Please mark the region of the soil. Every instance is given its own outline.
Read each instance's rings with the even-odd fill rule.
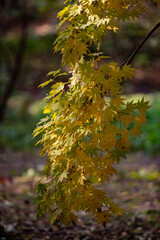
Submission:
[[[160,240],[160,163],[160,157],[148,157],[141,153],[129,155],[127,160],[122,160],[117,167],[120,176],[113,178],[110,184],[104,184],[103,188],[119,205],[125,209],[126,215],[119,217],[116,216],[111,219],[111,222],[107,222],[105,226],[97,226],[96,222],[93,217],[81,212],[78,214],[79,218],[79,223],[67,227],[59,225],[59,221],[52,225],[47,218],[36,219],[36,209],[33,204],[35,193],[32,191],[45,161],[44,159],[40,159],[37,155],[32,155],[20,153],[0,153],[0,239],[3,240],[64,240],[124,240],[128,239],[133,240]]]

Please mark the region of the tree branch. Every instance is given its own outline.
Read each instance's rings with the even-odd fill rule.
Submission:
[[[160,21],[148,34],[145,38],[138,46],[135,51],[131,54],[131,56],[124,61],[120,66],[120,68],[124,66],[125,65],[129,65],[135,56],[141,49],[143,46],[151,36],[160,26]],[[68,86],[67,82],[70,80],[68,79],[72,76],[69,72],[67,80],[65,77],[65,79],[61,78],[61,77],[57,79],[57,82],[66,82],[65,89],[65,91],[68,91]]]
[[[156,25],[148,34],[143,41],[142,41],[131,55],[131,56],[124,61],[120,66],[121,67],[125,65],[129,65],[135,56],[141,49],[146,42],[151,36],[160,26],[160,22],[157,24]]]

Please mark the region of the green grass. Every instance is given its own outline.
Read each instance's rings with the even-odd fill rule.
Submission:
[[[152,100],[150,102],[151,108],[148,110],[147,117],[148,122],[147,120],[146,126],[142,127],[143,133],[141,136],[141,138],[136,138],[131,140],[132,146],[132,150],[137,151],[137,150],[141,150],[150,155],[155,155],[160,153],[160,94],[156,93],[158,94],[154,94],[146,95],[147,99],[148,99]]]
[[[9,106],[5,117],[4,123],[0,125],[0,150],[7,151],[16,151],[33,152],[39,149],[35,145],[37,138],[33,139],[32,134],[33,131],[37,123],[43,116],[42,111],[43,113],[42,106],[39,101],[32,103],[30,103],[30,99],[29,101],[30,96],[26,97],[25,95],[21,95],[16,97],[16,96],[11,98],[9,102]]]

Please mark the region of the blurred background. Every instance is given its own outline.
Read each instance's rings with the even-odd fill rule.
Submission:
[[[57,36],[56,26],[58,22],[56,15],[59,10],[63,8],[63,1],[51,0],[27,0],[23,1],[17,0],[1,0],[0,3],[0,95],[0,151],[37,151],[34,146],[36,139],[32,140],[32,132],[35,127],[35,125],[42,116],[42,111],[43,105],[39,104],[47,92],[47,88],[43,89],[37,88],[39,84],[46,80],[46,76],[48,72],[59,68],[62,56],[53,54],[53,44]],[[147,99],[151,100],[152,109],[149,110],[148,117],[149,121],[144,129],[145,133],[140,140],[134,141],[133,148],[138,148],[146,152],[151,154],[159,152],[160,143],[159,108],[160,73],[160,48],[159,29],[155,33],[136,56],[132,64],[136,69],[136,76],[133,81],[123,83],[123,91],[125,95],[132,95],[136,99],[145,93]],[[106,55],[111,55],[113,60],[122,63],[133,51],[136,47],[148,33],[156,24],[159,20],[159,14],[156,6],[153,3],[150,7],[154,13],[149,16],[145,15],[141,20],[136,23],[122,23],[120,29],[119,34],[109,33],[104,39],[102,49]]]
[[[28,0],[23,1],[17,0],[13,1],[9,0],[1,1],[0,6],[1,11],[0,15],[0,80],[0,151],[35,151],[34,145],[35,141],[32,141],[32,132],[35,127],[36,122],[42,117],[42,106],[39,104],[45,95],[47,90],[42,91],[37,88],[40,83],[46,80],[46,75],[50,70],[59,68],[61,59],[60,56],[53,55],[53,43],[57,36],[56,28],[57,22],[56,14],[63,6],[63,1],[49,0],[36,0],[32,1]]]
[[[38,139],[32,139],[32,133],[37,123],[43,116],[43,105],[42,100],[48,91],[47,87],[43,89],[37,88],[40,83],[48,79],[46,76],[48,72],[59,68],[61,61],[61,56],[53,54],[53,44],[57,36],[56,26],[58,22],[56,15],[63,7],[64,0],[0,0],[0,183],[2,194],[0,197],[3,201],[4,205],[7,209],[12,209],[15,203],[11,201],[11,196],[19,196],[19,199],[23,199],[22,210],[22,215],[26,220],[26,214],[24,210],[31,201],[33,194],[29,192],[34,182],[43,166],[44,160],[38,157],[39,151],[39,147],[34,145]],[[153,202],[158,203],[160,194],[158,186],[160,182],[159,164],[160,160],[159,156],[160,152],[160,46],[160,29],[158,29],[148,41],[140,52],[134,58],[133,65],[136,69],[136,77],[131,81],[124,82],[122,87],[124,94],[127,99],[135,99],[135,101],[143,97],[150,102],[151,107],[148,112],[147,117],[148,121],[146,125],[143,129],[144,132],[140,138],[132,139],[132,153],[129,157],[128,164],[120,165],[120,175],[119,179],[115,181],[115,188],[121,189],[122,182],[131,180],[132,184],[128,185],[134,188],[133,196],[138,191],[135,187],[137,183],[145,183],[144,188],[153,189],[153,185],[157,186],[148,207],[144,208],[144,211],[148,211],[157,209],[159,205],[154,205]],[[150,7],[152,14],[143,16],[141,20],[133,23],[129,22],[121,23],[119,32],[117,35],[110,33],[104,37],[102,49],[105,55],[112,55],[113,61],[117,61],[120,64],[130,56],[137,46],[145,37],[152,28],[160,21],[159,12],[156,5],[151,2]],[[17,229],[12,218],[8,218],[9,223],[8,225],[2,217],[2,228],[4,232],[4,237],[14,233]],[[124,203],[123,198],[130,194],[131,189],[127,187],[123,194],[116,196]],[[140,201],[144,202],[147,196],[147,192],[140,193]],[[19,193],[12,192],[13,183],[19,187]],[[157,212],[151,211],[151,220],[157,219]],[[13,180],[21,181],[21,185],[17,185]],[[130,239],[122,235],[120,239]],[[114,187],[110,193],[115,195]],[[129,206],[134,205],[128,200]],[[138,210],[143,206],[140,203]],[[32,239],[25,236],[23,239]],[[8,192],[5,191],[7,185],[8,187]],[[32,213],[35,211],[31,208]]]

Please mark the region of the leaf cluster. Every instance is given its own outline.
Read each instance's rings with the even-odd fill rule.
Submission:
[[[75,213],[81,210],[88,212],[94,215],[98,224],[109,221],[111,216],[115,214],[122,215],[123,211],[118,205],[113,202],[105,192],[98,188],[105,181],[109,182],[111,176],[118,173],[115,168],[115,164],[119,162],[121,158],[126,158],[126,154],[129,150],[130,146],[130,136],[140,136],[141,132],[141,127],[146,123],[146,112],[148,108],[148,103],[143,100],[139,100],[136,104],[132,101],[125,101],[121,94],[121,83],[126,79],[132,79],[135,70],[129,65],[125,65],[121,67],[115,62],[105,61],[109,57],[100,52],[102,38],[107,31],[112,31],[117,32],[119,20],[134,20],[143,13],[148,11],[144,1],[130,0],[125,1],[113,0],[81,0],[77,1],[65,1],[69,4],[58,14],[60,20],[59,27],[65,24],[66,28],[60,32],[55,44],[55,51],[62,53],[62,66],[66,65],[70,70],[70,77],[66,87],[66,83],[59,82],[54,85],[54,78],[67,73],[62,73],[61,69],[50,73],[54,77],[40,86],[42,87],[53,81],[53,84],[49,93],[44,100],[46,104],[44,111],[47,116],[39,124],[34,132],[34,136],[41,134],[41,139],[40,141],[43,145],[42,154],[47,156],[47,163],[44,169],[44,175],[40,182],[36,187],[37,191],[38,214],[42,215],[49,212],[52,223],[58,218],[63,223],[67,224],[78,220]],[[90,48],[91,44],[95,44],[97,47],[97,53],[91,53]]]

